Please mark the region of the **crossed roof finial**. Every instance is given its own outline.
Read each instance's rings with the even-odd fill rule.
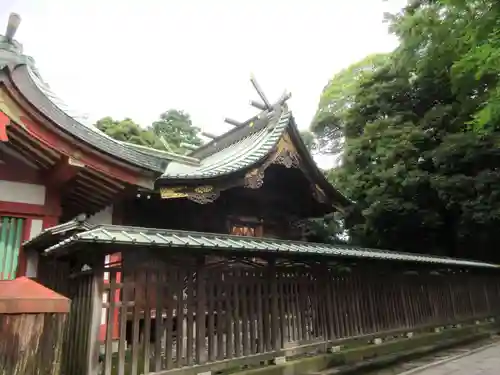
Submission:
[[[271,112],[277,107],[275,106],[281,106],[291,97],[291,93],[285,90],[281,97],[274,103],[270,102],[264,93],[253,74],[252,73],[250,80],[253,86],[260,98],[262,102],[251,100],[250,105],[262,111],[266,111]],[[226,118],[225,122],[236,127],[242,126],[244,123],[228,118]]]

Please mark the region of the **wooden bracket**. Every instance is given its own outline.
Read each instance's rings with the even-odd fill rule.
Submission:
[[[60,187],[64,185],[75,177],[82,167],[85,167],[85,165],[77,160],[66,156],[63,156],[57,164],[51,169],[49,173],[45,178],[47,185],[54,187]]]

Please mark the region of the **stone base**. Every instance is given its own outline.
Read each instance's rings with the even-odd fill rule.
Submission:
[[[332,346],[334,347],[330,347],[329,350],[330,353],[337,353],[341,351],[341,347],[339,346]]]
[[[282,356],[284,357],[278,357],[274,358],[273,363],[276,365],[281,365],[286,363],[286,357]]]

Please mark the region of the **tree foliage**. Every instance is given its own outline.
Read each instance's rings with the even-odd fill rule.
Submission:
[[[413,2],[400,13],[389,17],[391,30],[400,38],[400,46],[390,55],[381,60],[368,75],[347,77],[339,75],[328,84],[346,89],[347,109],[337,99],[341,109],[329,112],[328,124],[343,124],[337,130],[345,140],[342,166],[330,172],[330,179],[358,204],[364,218],[349,228],[352,240],[367,246],[494,260],[500,259],[495,250],[500,244],[500,237],[496,233],[500,224],[500,171],[499,60],[500,6],[494,1],[429,0]],[[312,128],[320,137],[322,129],[314,122]],[[340,93],[333,96],[341,99],[344,94]]]
[[[307,149],[311,152],[316,148],[316,138],[314,134],[310,131],[306,130],[301,130],[300,133],[302,140],[304,143]]]
[[[168,145],[169,151],[180,153],[187,151],[181,147],[181,143],[185,143],[198,146],[202,144],[199,135],[200,129],[194,126],[190,118],[189,114],[179,110],[171,109],[161,114],[159,119],[145,129],[129,118],[120,121],[112,119],[111,117],[105,117],[97,121],[95,126],[109,136],[117,140],[154,148],[162,150],[166,149],[164,144],[161,140],[162,137]]]
[[[353,104],[354,96],[358,89],[361,81],[372,74],[375,69],[383,64],[387,59],[387,55],[379,54],[375,54],[369,56],[334,75],[325,87],[320,97],[318,108],[311,125],[311,129],[317,137],[318,143],[318,148],[324,153],[339,153],[342,149],[344,139],[345,121],[348,110]]]
[[[162,136],[175,151],[182,149],[181,144],[184,143],[198,146],[202,143],[200,137],[199,139],[200,128],[193,126],[190,116],[185,112],[179,110],[171,109],[161,114],[159,120],[153,122],[151,128],[155,135],[159,137]]]
[[[109,136],[117,140],[154,148],[159,149],[165,149],[161,141],[151,129],[145,129],[129,118],[119,121],[109,117],[104,117],[96,122],[95,126]]]

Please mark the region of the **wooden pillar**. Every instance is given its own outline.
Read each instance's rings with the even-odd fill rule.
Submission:
[[[488,281],[489,281],[487,277],[482,277],[481,280],[482,288],[484,293],[485,303],[486,315],[488,315],[488,316],[492,314],[492,307],[490,301],[489,291],[488,288],[489,286]]]
[[[271,324],[270,328],[271,332],[271,340],[272,350],[276,350],[280,349],[279,341],[279,337],[278,322],[279,321],[278,290],[276,268],[276,263],[275,259],[270,259],[268,265],[268,277],[270,288],[270,302],[271,306],[270,310],[271,320]]]
[[[451,303],[451,307],[453,319],[454,321],[457,319],[458,315],[455,301],[454,282],[454,278],[451,274],[448,277],[448,290],[450,298]]]
[[[196,295],[196,363],[201,364],[207,361],[205,340],[206,330],[205,320],[206,312],[212,316],[213,311],[208,311],[207,306],[206,283],[207,282],[206,278],[205,257],[200,257],[197,261]]]
[[[88,349],[87,356],[87,360],[88,366],[84,375],[93,375],[98,373],[99,365],[99,353],[100,349],[99,336],[102,308],[102,298],[104,290],[103,288],[104,270],[104,258],[101,262],[102,265],[96,267],[91,277],[90,284],[90,291],[89,300],[90,304],[89,309],[89,314],[88,327],[83,328],[88,332],[87,334]],[[82,335],[85,332],[81,332]]]

